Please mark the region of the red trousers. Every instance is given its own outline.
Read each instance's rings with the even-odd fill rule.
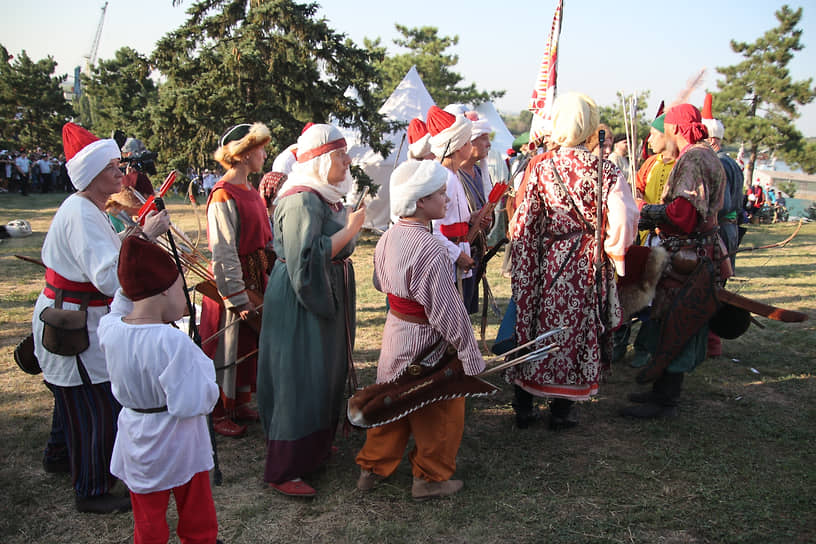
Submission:
[[[368,429],[366,442],[356,458],[356,462],[361,468],[386,477],[391,475],[400,463],[410,436],[414,435],[415,447],[409,456],[413,469],[413,476],[429,481],[447,481],[456,470],[456,456],[460,445],[464,427],[465,399],[459,398],[431,404],[397,421],[378,427]]]
[[[171,490],[175,499],[179,519],[177,529],[177,533],[182,544],[214,544],[217,538],[218,528],[214,503],[212,498],[208,471],[198,473],[184,485],[167,490],[144,494],[130,493],[134,520],[134,544],[167,544],[169,537],[169,530],[166,515]]]

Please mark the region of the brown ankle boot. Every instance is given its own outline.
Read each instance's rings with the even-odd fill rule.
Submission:
[[[417,500],[422,500],[439,497],[452,495],[458,492],[463,486],[462,480],[449,480],[437,482],[428,481],[414,477],[412,488],[412,497]]]

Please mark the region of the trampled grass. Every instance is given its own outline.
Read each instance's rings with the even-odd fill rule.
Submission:
[[[739,253],[736,276],[728,287],[755,299],[808,313],[810,320],[801,324],[784,324],[759,317],[742,338],[724,342],[724,356],[708,360],[685,380],[680,417],[669,421],[641,422],[625,420],[616,415],[634,385],[634,370],[624,363],[616,365],[597,398],[580,406],[580,426],[562,433],[549,432],[544,425],[520,431],[512,427],[511,392],[507,386],[494,398],[469,402],[465,434],[459,454],[457,476],[465,481],[465,489],[457,497],[417,504],[410,497],[411,472],[406,460],[382,486],[364,496],[354,488],[358,471],[353,459],[365,439],[363,433],[337,434],[338,455],[307,481],[318,489],[318,497],[310,501],[289,500],[263,487],[264,449],[261,426],[253,425],[241,440],[218,439],[219,455],[225,483],[213,489],[223,540],[228,543],[317,542],[444,542],[449,543],[572,542],[811,542],[816,540],[816,424],[816,381],[814,374],[816,351],[816,224],[808,224],[785,249]],[[52,400],[40,377],[25,375],[13,364],[12,347],[30,330],[31,310],[42,285],[42,269],[14,258],[15,253],[38,258],[44,234],[63,195],[33,195],[28,198],[0,194],[0,222],[28,218],[36,234],[0,244],[0,449],[4,463],[0,467],[0,541],[7,543],[75,543],[130,542],[133,534],[130,514],[96,516],[76,514],[68,476],[45,474],[40,462],[50,424]],[[373,380],[384,318],[384,297],[370,286],[374,234],[363,236],[354,257],[358,292],[356,361],[361,385]],[[752,227],[742,246],[761,245],[785,238],[793,228],[793,223]],[[180,197],[167,199],[174,222],[191,235],[197,224],[190,207]],[[490,264],[489,279],[500,308],[506,307],[510,282],[498,274],[501,254]],[[494,339],[499,319],[490,314],[487,341]],[[478,318],[473,327],[479,337]]]

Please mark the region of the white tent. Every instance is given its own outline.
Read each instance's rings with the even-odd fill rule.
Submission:
[[[502,154],[502,156],[506,156],[506,152],[512,145],[514,138],[501,118],[492,102],[484,102],[474,109],[483,117],[487,119],[493,131],[493,135],[491,139],[491,148],[496,150]]]
[[[393,144],[391,153],[385,159],[366,145],[360,142],[359,134],[354,130],[341,128],[348,145],[348,152],[354,164],[360,166],[379,188],[376,196],[367,201],[365,227],[383,230],[388,227],[390,214],[389,193],[389,179],[394,167],[407,159],[408,143],[406,137],[406,128],[386,135],[383,139]],[[378,112],[385,116],[386,120],[408,122],[416,116],[424,120],[427,111],[434,103],[417,72],[416,68],[412,67]],[[346,201],[355,202],[354,196]]]

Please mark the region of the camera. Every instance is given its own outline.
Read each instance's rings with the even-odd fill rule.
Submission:
[[[137,153],[131,153],[129,157],[124,157],[120,160],[120,164],[130,165],[132,169],[151,175],[155,175],[157,172],[154,161],[159,155],[155,152],[145,150]]]

